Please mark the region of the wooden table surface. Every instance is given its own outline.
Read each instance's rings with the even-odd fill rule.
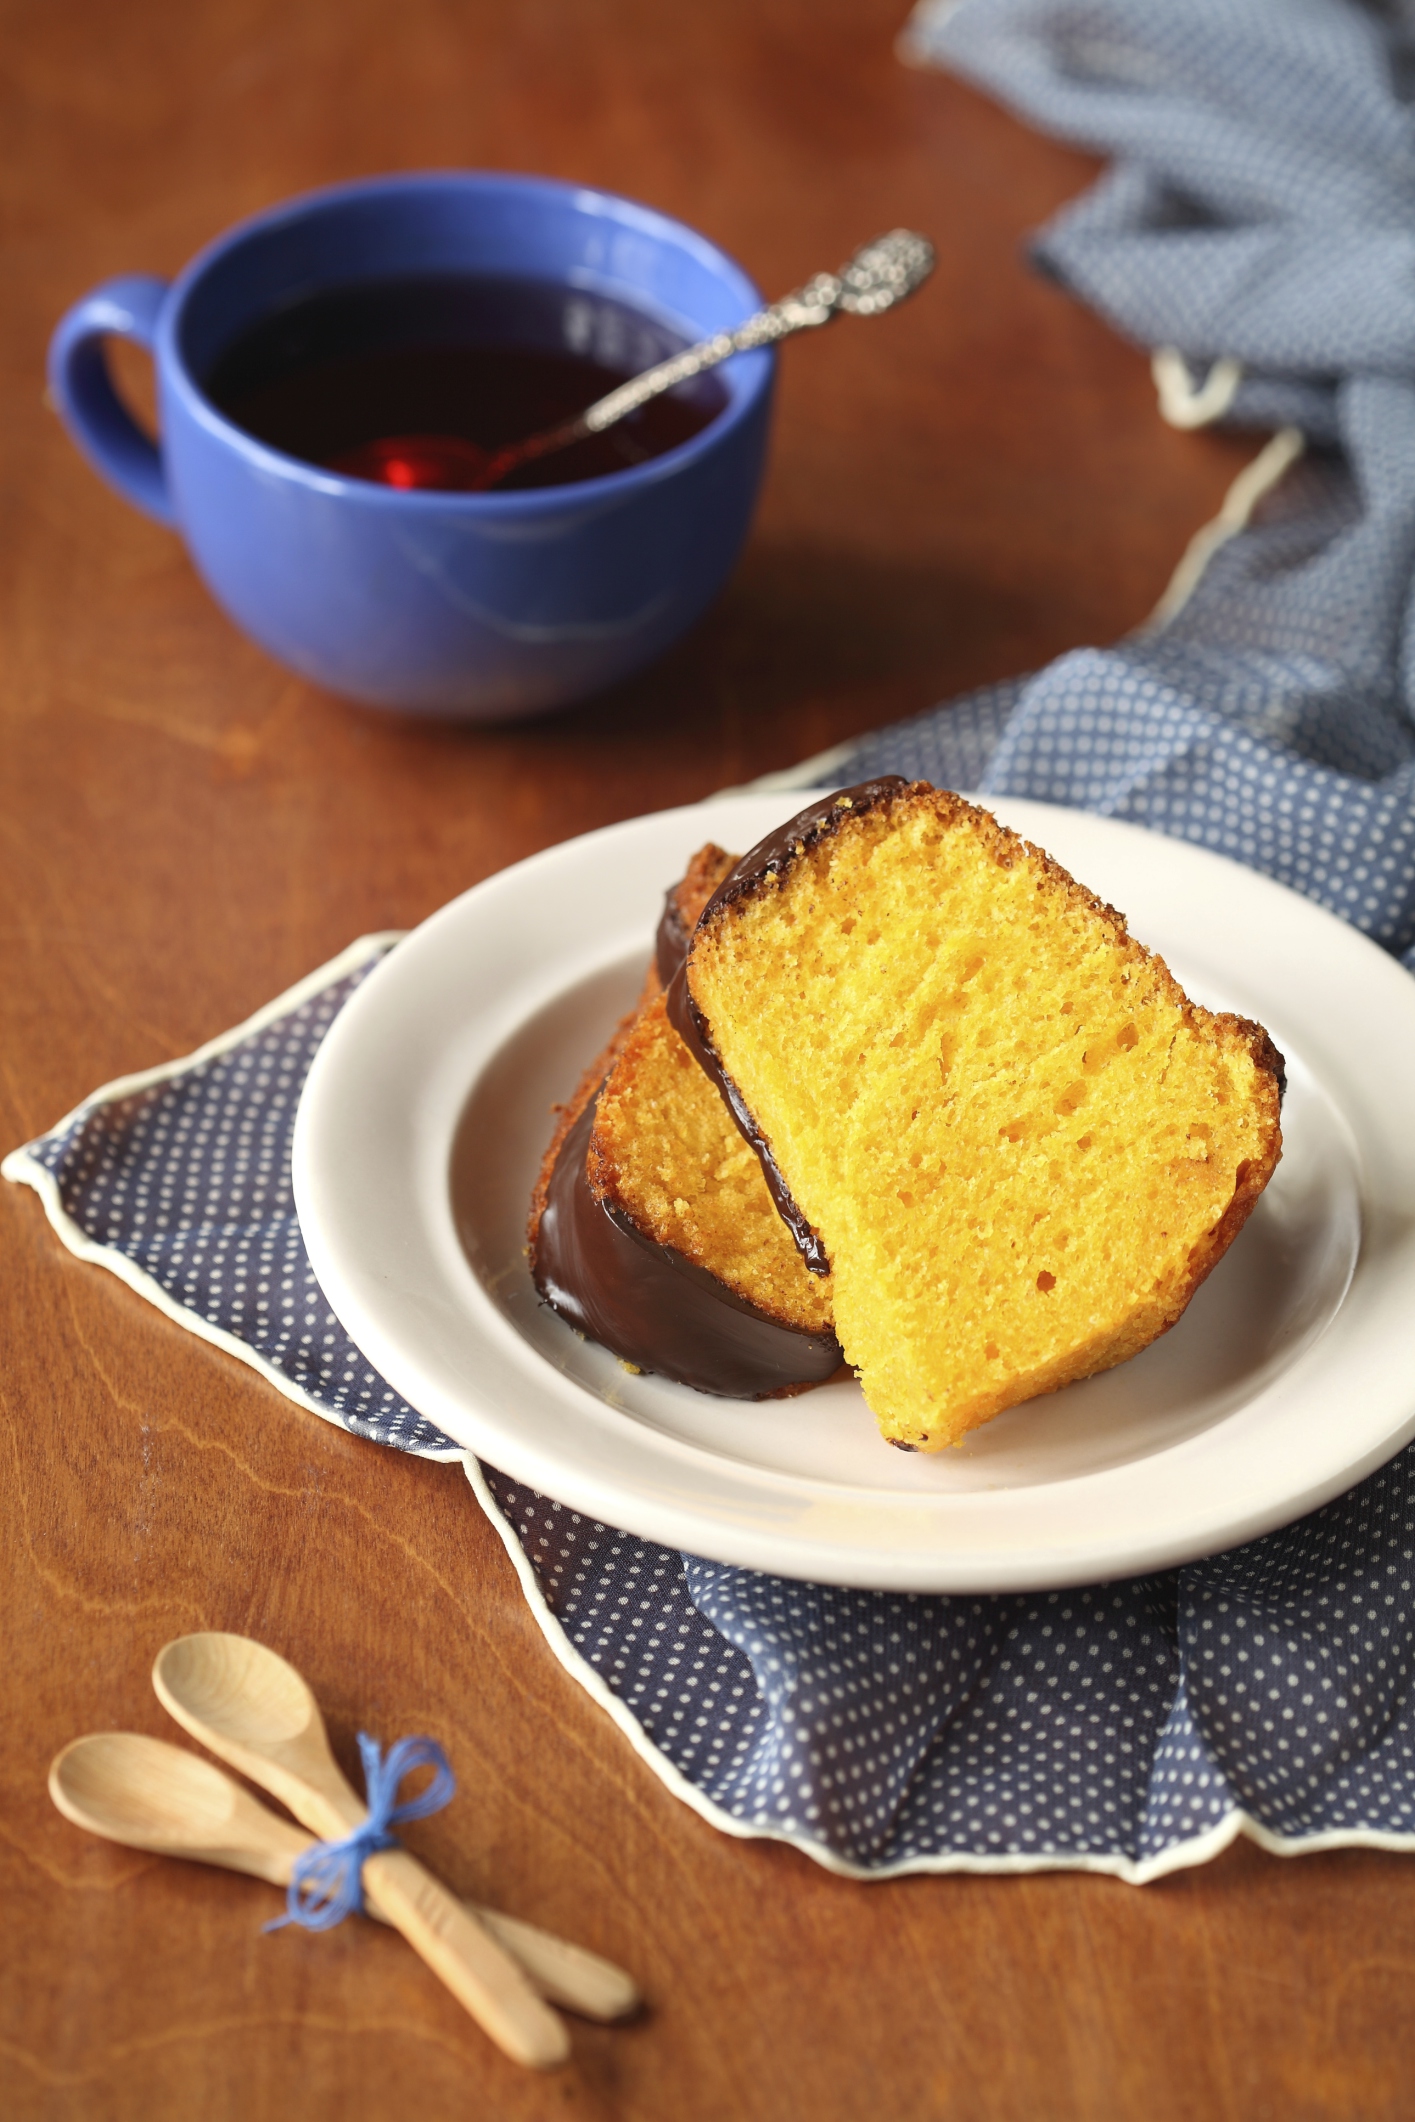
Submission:
[[[413,924],[478,878],[572,833],[710,792],[1137,622],[1247,451],[1159,424],[1144,357],[1024,267],[1023,234],[1086,181],[1089,166],[938,74],[906,71],[891,54],[901,0],[219,0],[8,0],[0,14],[4,304],[0,309],[3,659],[0,1147],[42,1131],[100,1081],[190,1051],[365,931]],[[9,2117],[245,2122],[264,2117],[747,2118],[1368,2118],[1409,2113],[1404,2035],[1415,1968],[1415,1904],[1401,1859],[1367,1852],[1277,1861],[1248,1848],[1144,1890],[1069,1874],[843,1883],[790,1849],[722,1837],[665,1791],[551,1657],[462,1476],[340,1435],[59,1247],[28,1190],[3,1187],[3,1604],[8,1689],[0,1756],[5,1971],[0,1986],[0,2112]],[[658,667],[585,708],[519,729],[443,727],[350,708],[288,676],[235,634],[198,585],[178,542],[122,506],[83,466],[40,400],[47,331],[88,284],[122,269],[172,270],[225,223],[313,183],[427,164],[550,171],[638,195],[705,228],[775,292],[896,222],[931,231],[941,250],[936,282],[900,317],[785,349],[773,462],[752,543],[719,608]],[[43,1780],[52,1753],[84,1729],[168,1730],[146,1676],[164,1639],[200,1627],[248,1631],[294,1657],[324,1701],[345,1758],[357,1726],[438,1734],[462,1777],[460,1801],[409,1837],[454,1884],[599,1946],[638,1972],[652,2007],[628,2030],[576,2028],[574,2064],[546,2080],[504,2062],[397,1938],[353,1923],[327,1936],[263,1935],[267,1888],[90,1841],[52,1811]]]

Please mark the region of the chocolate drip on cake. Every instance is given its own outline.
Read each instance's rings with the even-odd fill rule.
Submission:
[[[768,1139],[761,1133],[738,1087],[721,1064],[704,1019],[693,1002],[684,967],[668,990],[667,1006],[670,1022],[702,1069],[717,1088],[738,1129],[757,1157],[774,1205],[793,1238],[809,1272],[822,1276],[830,1274],[830,1263],[818,1233],[799,1208],[773,1156]]]
[[[839,827],[845,814],[858,818],[903,793],[911,785],[901,776],[888,774],[820,798],[767,835],[741,858],[708,902],[700,919],[705,922],[716,912],[760,889],[767,879],[777,877]]]
[[[666,990],[680,969],[686,957],[697,920],[718,889],[735,870],[737,859],[710,841],[693,854],[683,878],[665,892],[663,913],[656,933],[654,970],[659,988]]]
[[[828,1276],[831,1263],[818,1232],[799,1208],[763,1134],[740,1091],[718,1057],[709,1026],[692,998],[689,976],[690,936],[675,959],[680,921],[672,893],[667,900],[658,938],[660,976],[665,983],[669,1019],[685,1045],[717,1088],[738,1129],[757,1156],[773,1202],[792,1235],[809,1272]],[[699,920],[704,923],[723,908],[761,889],[767,879],[778,876],[837,827],[843,815],[860,815],[891,800],[910,786],[902,776],[883,776],[820,799],[763,838],[739,862],[710,899]],[[673,964],[672,974],[664,971],[665,961]]]
[[[655,963],[659,982],[665,991],[669,989],[685,962],[691,939],[691,931],[684,921],[681,903],[681,886],[674,886],[665,893],[664,908],[656,933],[655,948]]]
[[[792,1393],[827,1380],[844,1360],[834,1335],[803,1332],[772,1319],[673,1248],[644,1237],[627,1217],[598,1200],[587,1182],[586,1164],[596,1105],[590,1099],[561,1142],[532,1238],[533,1272],[540,1295],[570,1324],[632,1365],[721,1397],[760,1399]]]

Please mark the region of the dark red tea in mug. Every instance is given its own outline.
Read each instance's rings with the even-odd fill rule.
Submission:
[[[490,453],[579,413],[618,384],[681,348],[685,339],[644,314],[597,293],[529,279],[437,275],[373,281],[321,292],[270,313],[228,346],[203,380],[207,394],[223,414],[262,442],[311,464],[404,489],[467,489]],[[677,447],[705,428],[727,403],[722,381],[710,374],[651,402],[617,426],[511,474],[497,490],[563,485],[611,474]]]

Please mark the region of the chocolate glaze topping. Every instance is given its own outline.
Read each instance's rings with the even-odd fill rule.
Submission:
[[[683,1254],[644,1237],[628,1218],[599,1202],[586,1180],[586,1160],[596,1107],[591,1099],[560,1147],[534,1242],[534,1277],[542,1297],[576,1328],[634,1365],[717,1396],[762,1399],[826,1381],[843,1362],[834,1334],[812,1334],[788,1327],[761,1312]]]
[[[690,937],[670,975],[663,968],[676,940],[668,935],[670,918],[682,923],[670,898],[659,931],[659,968],[666,987],[668,1018],[722,1097],[739,1131],[756,1153],[774,1204],[791,1232],[808,1270],[821,1276],[830,1273],[830,1262],[821,1238],[798,1205],[737,1085],[722,1065],[707,1022],[690,993]],[[739,862],[705,907],[699,925],[706,923],[714,912],[761,889],[768,878],[777,876],[838,826],[843,811],[855,817],[892,799],[910,785],[901,776],[884,776],[819,799],[758,842]]]
[[[776,877],[841,825],[843,812],[856,817],[892,800],[911,785],[903,776],[886,775],[822,797],[767,835],[747,852],[713,895],[699,920],[704,923],[713,911],[759,890],[768,877]]]
[[[663,912],[656,932],[655,955],[656,969],[661,986],[667,991],[687,957],[691,934],[684,922],[678,894],[680,889],[674,885],[665,894]]]

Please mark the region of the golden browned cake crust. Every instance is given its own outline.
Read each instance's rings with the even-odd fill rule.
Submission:
[[[1127,1359],[1172,1325],[1246,1219],[1279,1159],[1280,1058],[1260,1026],[1192,1005],[1161,961],[1128,936],[1124,920],[1044,854],[956,795],[896,781],[845,792],[750,856],[707,909],[693,937],[686,978],[692,1034],[758,1131],[831,1266],[836,1330],[887,1438],[915,1449],[938,1449],[1009,1406]]]
[[[608,1075],[640,1017],[664,991],[657,962],[650,960],[643,987],[634,1009],[621,1019],[607,1044],[583,1072],[568,1102],[555,1108],[556,1125],[544,1157],[532,1198],[528,1235],[533,1250],[554,1167],[564,1142]],[[683,878],[666,894],[665,921],[682,931],[683,948],[709,898],[732,869],[737,858],[709,842],[693,855]]]
[[[684,876],[668,895],[685,937],[690,936],[706,905],[736,865],[739,858],[713,843],[707,843],[691,857]]]

